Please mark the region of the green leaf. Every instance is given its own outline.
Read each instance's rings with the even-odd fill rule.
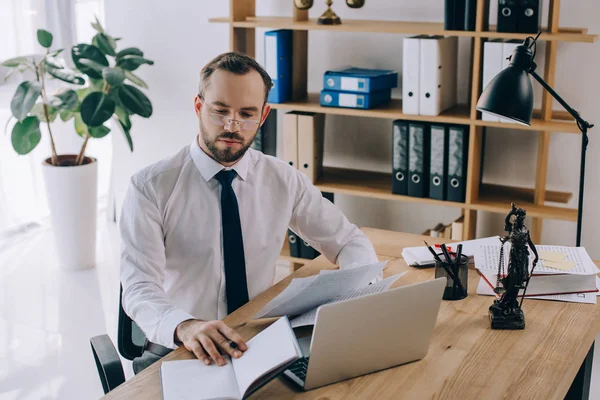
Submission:
[[[76,112],[72,110],[66,109],[64,109],[60,111],[60,117],[62,121],[66,122],[75,116]]]
[[[101,126],[93,127],[89,128],[89,132],[91,137],[99,139],[104,137],[110,132],[110,128],[107,127],[103,125],[99,125]]]
[[[55,51],[50,53],[51,58],[52,57],[55,57],[63,51],[65,50],[63,49],[59,49]]]
[[[92,60],[83,58],[79,60],[80,64],[84,65],[84,66],[93,70],[97,73],[102,77],[102,71],[105,67],[105,66]],[[89,73],[87,74],[91,76]]]
[[[58,59],[54,57],[46,57],[43,61],[45,65],[49,67],[48,69],[64,69],[65,67],[63,60]]]
[[[44,110],[43,103],[38,103],[34,105],[31,111],[32,115],[37,117],[40,121],[45,122],[54,122],[59,114],[59,109],[51,105],[47,105],[49,121],[46,119],[46,115]]]
[[[102,92],[93,92],[88,95],[81,104],[80,112],[83,120],[89,127],[100,126],[112,116],[115,110],[116,103]]]
[[[79,136],[84,137],[89,134],[88,126],[84,123],[80,113],[75,113],[74,118],[74,126],[76,131]]]
[[[131,129],[131,121],[129,117],[129,115],[124,109],[119,106],[116,106],[115,111],[116,116],[117,114],[118,120],[118,121],[128,129]]]
[[[91,91],[103,91],[105,83],[106,82],[102,79],[98,79],[90,78],[90,83],[91,83],[90,87],[94,90]]]
[[[29,116],[21,122],[17,122],[13,128],[11,138],[12,145],[16,152],[21,155],[28,154],[37,146],[41,139],[41,134],[39,126],[40,120],[34,116]]]
[[[43,29],[38,29],[37,32],[37,38],[40,45],[45,48],[50,48],[52,44],[53,38],[52,34],[49,32]]]
[[[63,81],[69,83],[80,85],[85,85],[85,79],[81,76],[77,74],[73,71],[68,69],[56,69],[50,68],[46,71],[53,77]]]
[[[155,63],[152,61],[136,55],[127,55],[117,59],[117,66],[127,70],[133,71],[137,69],[140,65],[147,64],[152,65]]]
[[[100,33],[104,33],[105,32],[102,26],[97,17],[96,15],[95,18],[95,22],[92,22],[91,25],[94,29]]]
[[[143,88],[147,89],[148,87],[144,80],[143,80],[132,72],[127,70],[123,70],[125,71],[125,77],[132,82],[137,85]]]
[[[72,47],[72,59],[78,69],[83,73],[95,79],[101,79],[102,77],[101,72],[81,63],[81,60],[87,59],[104,66],[108,66],[109,64],[104,54],[95,46],[86,44],[79,44]]]
[[[125,79],[126,74],[123,69],[119,68],[114,68],[108,67],[103,69],[102,74],[105,81],[110,85],[114,87],[121,85]]]
[[[119,98],[123,104],[128,110],[145,118],[151,117],[153,111],[151,102],[146,96],[145,94],[135,87],[130,85],[125,84],[121,86],[120,85],[118,93]]]
[[[26,65],[30,67],[34,67],[33,64],[28,58],[24,57],[16,57],[4,61],[1,65],[3,66],[12,68],[17,67],[22,65]]]
[[[133,152],[134,148],[132,139],[130,133],[130,127],[125,126],[121,121],[119,121],[120,125],[125,136],[131,152]]]
[[[49,100],[49,104],[54,107],[61,109],[65,109],[74,111],[78,109],[79,103],[77,93],[73,90],[69,89],[57,95]]]
[[[24,81],[18,86],[11,102],[11,110],[14,117],[20,121],[23,121],[27,115],[27,113],[31,110],[41,93],[41,84],[36,81]]]
[[[17,69],[11,69],[5,76],[3,80],[5,82],[7,82],[10,77],[16,70]]]
[[[116,56],[116,43],[107,35],[103,33],[99,33],[94,36],[92,40],[92,44],[105,54],[112,56]]]
[[[93,88],[89,87],[84,87],[86,88],[83,88],[75,90],[76,93],[78,97],[78,101],[81,103],[85,98],[88,94],[94,91]]]
[[[143,57],[143,53],[140,49],[132,47],[130,47],[122,50],[118,52],[116,56],[117,58],[121,58],[128,55],[135,55],[141,57]]]

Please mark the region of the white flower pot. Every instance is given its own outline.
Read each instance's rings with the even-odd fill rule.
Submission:
[[[52,166],[50,158],[43,162],[43,171],[56,249],[60,267],[67,269],[82,269],[95,267],[96,257],[97,196],[97,159],[86,157],[85,164],[78,166]],[[77,155],[58,155],[59,162],[70,159],[75,159]]]

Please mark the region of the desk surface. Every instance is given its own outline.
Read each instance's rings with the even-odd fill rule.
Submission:
[[[312,398],[343,399],[349,398],[400,399],[426,398],[497,399],[506,397],[528,399],[534,398],[563,399],[581,364],[600,329],[600,304],[594,305],[535,300],[525,300],[523,304],[527,327],[522,331],[491,331],[487,312],[493,298],[489,296],[479,296],[475,293],[479,277],[475,271],[469,270],[468,298],[457,302],[443,301],[428,354],[423,360],[378,372],[306,392],[300,392],[282,378],[277,378],[254,394],[251,398],[304,399]],[[381,260],[389,260],[383,276],[410,271],[395,283],[394,287],[433,279],[433,269],[418,270],[407,266],[399,256],[402,248],[422,244],[423,237],[419,236],[364,228],[365,232],[374,244]],[[224,320],[231,326],[241,326],[237,329],[246,341],[272,323],[274,319],[249,322],[249,318],[262,308],[269,300],[282,291],[292,278],[317,274],[319,270],[336,268],[323,257],[319,257],[259,296]],[[106,399],[160,399],[159,361],[108,394]],[[162,360],[190,359],[194,356],[182,347],[167,356]]]

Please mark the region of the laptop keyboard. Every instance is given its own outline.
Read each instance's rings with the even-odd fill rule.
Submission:
[[[290,372],[294,375],[300,380],[304,383],[306,378],[307,369],[308,367],[309,357],[305,357],[307,358],[302,358],[298,359],[295,363],[290,366],[288,370]]]

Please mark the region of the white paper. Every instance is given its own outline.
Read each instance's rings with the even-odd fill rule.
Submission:
[[[273,35],[265,35],[265,69],[269,76],[273,79],[278,79],[278,71],[277,64],[278,66],[277,43],[277,37]]]
[[[358,91],[359,78],[342,77],[341,78],[341,90],[344,91]]]
[[[342,107],[356,107],[358,102],[358,95],[352,94],[348,94],[340,93],[338,98],[339,106]]]
[[[530,299],[547,300],[559,301],[566,302],[583,303],[590,304],[596,304],[597,293],[577,293],[573,294],[554,295],[542,296],[538,296],[526,297],[526,301]],[[492,288],[487,284],[483,278],[481,278],[478,285],[477,290],[477,294],[482,295],[488,295],[497,297]]]
[[[210,399],[241,399],[243,395],[239,394],[234,370],[228,356],[224,356],[227,364],[221,367],[214,363],[208,366],[198,359],[190,360],[167,361],[163,362],[160,368],[162,398],[165,400],[187,400]]]
[[[538,245],[535,249],[562,253],[567,255],[565,260],[572,261],[576,263],[575,267],[568,272],[569,274],[586,275],[591,275],[600,273],[600,272],[589,256],[584,247],[572,247],[558,246]],[[479,250],[475,255],[475,266],[478,270],[497,273],[500,255],[501,244],[497,245],[487,245],[481,246]],[[546,267],[543,260],[540,259],[534,271],[534,274],[564,274],[565,271]],[[508,268],[508,263],[511,245],[507,242],[504,246],[504,264],[506,271]],[[529,269],[531,272],[534,255],[530,250],[529,265]]]
[[[417,265],[421,266],[434,264],[434,260],[433,256],[426,246],[424,245],[417,247],[408,247],[403,249],[402,254],[402,258],[406,261],[408,265]],[[472,258],[482,245],[491,245],[500,243],[498,235],[493,237],[466,241],[446,244],[450,246],[454,252],[459,244],[463,244],[462,253],[465,255]],[[441,253],[441,249],[433,248],[437,253]]]
[[[281,318],[253,338],[247,342],[248,348],[240,358],[231,360],[237,380],[237,384],[241,397],[245,395],[247,390],[258,378],[271,371],[301,356],[298,344],[287,318]]]
[[[402,272],[404,273],[397,274],[384,279],[376,283],[367,286],[362,289],[355,291],[351,291],[324,304],[335,303],[349,299],[361,297],[365,295],[382,292],[386,290],[398,279],[406,274],[408,272]],[[310,326],[314,325],[318,307],[317,307],[291,320],[291,326],[294,328],[302,326]]]
[[[290,284],[278,297],[275,305],[270,302],[266,305],[256,314],[255,318],[263,318],[280,316],[285,315],[300,315],[312,309],[352,290],[360,289],[376,278],[386,265],[387,261],[374,264],[361,266],[352,268],[337,270],[330,273],[322,274],[317,275],[308,285],[293,285],[294,279]],[[283,297],[284,301],[280,301]]]

